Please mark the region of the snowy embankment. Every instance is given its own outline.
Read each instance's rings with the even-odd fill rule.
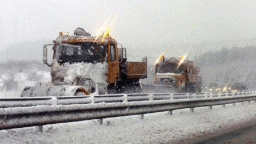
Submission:
[[[104,119],[103,125],[98,124],[97,120],[86,121],[69,123],[44,126],[44,133],[36,132],[35,133],[33,128],[25,128],[0,131],[0,143],[73,143],[146,143],[175,143],[188,142],[189,139],[196,139],[212,132],[220,132],[224,129],[229,128],[235,125],[238,125],[250,120],[256,119],[256,113],[255,115],[256,107],[255,102],[250,102],[252,103],[245,102],[243,106],[241,103],[235,105],[226,105],[226,107],[220,106],[214,106],[211,111],[208,107],[196,108],[193,114],[189,109],[186,109],[173,111],[173,115],[169,115],[165,112],[150,114],[145,115],[143,120],[138,117],[140,116],[132,116]]]

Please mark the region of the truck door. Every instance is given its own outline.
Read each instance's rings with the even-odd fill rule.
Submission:
[[[107,57],[108,67],[107,82],[109,83],[113,83],[111,84],[115,83],[116,80],[118,76],[119,70],[118,55],[117,48],[116,44],[110,43],[108,43],[107,48]]]

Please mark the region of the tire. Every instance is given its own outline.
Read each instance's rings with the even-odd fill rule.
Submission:
[[[188,93],[195,93],[195,89],[191,83],[187,84],[187,85],[185,89],[187,90],[184,90]]]
[[[108,84],[107,88],[107,92],[108,94],[112,94],[116,93],[116,91],[114,85],[115,84]]]
[[[83,88],[81,89],[77,89],[74,95],[75,96],[81,96],[90,95],[90,93],[84,89]]]
[[[82,96],[87,95],[83,92],[79,92],[75,93],[75,96]]]
[[[78,86],[82,86],[86,88],[86,90],[90,92],[90,93],[94,93],[96,91],[95,87],[96,89],[95,83],[90,79],[88,78],[84,79],[86,78],[81,78],[77,83]]]
[[[140,93],[141,92],[141,88],[139,83],[137,82],[134,86],[134,92],[136,93]]]

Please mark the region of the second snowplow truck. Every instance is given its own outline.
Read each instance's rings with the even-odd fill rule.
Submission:
[[[199,75],[199,67],[195,67],[193,64],[193,61],[189,61],[185,60],[186,56],[182,57],[179,59],[172,57],[168,59],[165,58],[163,54],[161,54],[155,65],[155,75],[154,84],[161,85],[169,86],[174,90],[178,92],[201,92],[202,79]]]
[[[43,49],[43,62],[51,68],[51,83],[45,84],[38,84],[35,86],[25,88],[21,94],[22,97],[51,96],[63,96],[88,95],[94,93],[102,94],[111,93],[136,92],[140,90],[140,85],[139,80],[147,77],[147,57],[143,58],[142,62],[127,62],[126,49],[121,47],[119,48],[115,39],[105,33],[99,36],[95,36],[93,37],[82,28],[77,28],[74,32],[73,36],[60,32],[56,40],[54,40],[52,44],[45,45]]]

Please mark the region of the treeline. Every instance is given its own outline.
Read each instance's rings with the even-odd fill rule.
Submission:
[[[214,82],[218,83],[218,85],[222,86],[227,85],[231,85],[234,83],[242,83],[246,84],[248,88],[254,88],[256,83],[256,64],[256,46],[249,46],[245,47],[234,47],[230,49],[224,48],[223,48],[219,51],[210,51],[206,53],[195,58],[195,63],[200,67],[204,85],[207,86],[207,84]]]
[[[255,57],[256,55],[256,46],[251,46],[247,47],[243,47],[245,48],[239,47],[233,47],[232,49],[228,49],[223,47],[222,50],[213,52],[214,51],[210,51],[206,53],[195,58],[195,61],[201,66],[209,64],[222,64],[227,62],[231,62],[235,60],[242,60],[251,59]]]

